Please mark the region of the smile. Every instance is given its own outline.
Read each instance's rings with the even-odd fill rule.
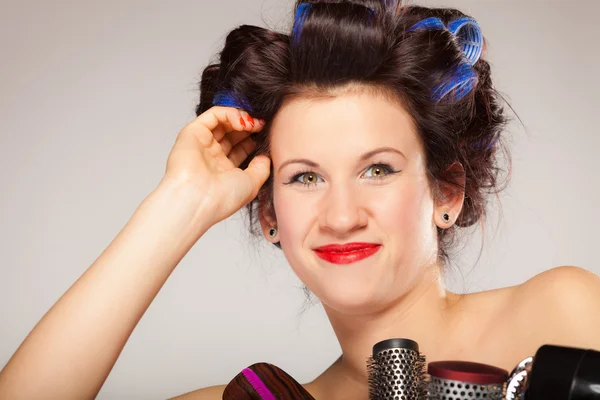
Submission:
[[[380,249],[381,245],[372,245],[361,249],[350,251],[341,252],[331,251],[321,251],[315,250],[315,253],[322,259],[328,262],[336,264],[348,264],[359,261],[368,257],[376,253]]]

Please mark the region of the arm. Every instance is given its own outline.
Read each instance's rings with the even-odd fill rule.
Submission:
[[[223,395],[226,385],[220,385],[218,386],[213,386],[200,389],[187,393],[181,395],[170,399],[171,400],[221,400],[223,397]]]
[[[160,186],[142,202],[126,225],[98,258],[46,314],[30,333],[0,373],[0,399],[91,399],[97,395],[134,328],[175,267],[198,239],[210,226],[202,220],[212,211],[202,204],[200,193],[187,186],[161,182]]]

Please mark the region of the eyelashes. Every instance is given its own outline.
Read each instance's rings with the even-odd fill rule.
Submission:
[[[393,169],[389,164],[385,163],[377,163],[369,166],[366,171],[376,168],[382,169],[384,171],[384,175],[380,176],[369,177],[366,179],[370,179],[379,180],[384,179],[400,171]],[[310,186],[318,184],[314,182],[305,183],[307,182],[299,181],[298,179],[307,174],[310,174],[318,178],[318,175],[312,171],[307,169],[303,169],[296,172],[288,182],[283,184],[286,185],[300,184],[303,186]]]

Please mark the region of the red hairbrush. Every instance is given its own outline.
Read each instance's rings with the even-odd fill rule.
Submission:
[[[508,377],[508,371],[494,366],[479,363],[463,361],[439,361],[429,363],[427,372],[430,377],[428,388],[429,395],[429,399],[462,400],[480,399],[497,400],[503,399],[505,387]]]

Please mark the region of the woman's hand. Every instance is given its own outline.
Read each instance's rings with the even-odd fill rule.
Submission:
[[[230,107],[214,106],[200,115],[181,130],[167,160],[167,168],[162,183],[173,183],[193,188],[199,192],[203,202],[211,212],[211,226],[229,217],[255,198],[260,188],[268,178],[270,171],[270,159],[264,155],[255,157],[244,171],[238,167],[257,146],[249,135],[264,128],[264,121],[252,118],[247,112]]]
[[[89,268],[52,307],[30,333],[0,373],[0,398],[20,400],[39,399],[80,399],[95,398],[138,322],[179,262],[207,228],[232,214],[255,197],[260,187],[268,178],[270,162],[267,156],[257,157],[244,172],[237,167],[253,150],[255,145],[248,135],[261,129],[265,125],[250,118],[245,112],[226,107],[213,107],[188,124],[180,133],[168,159],[166,173],[161,183],[166,190],[156,190],[145,199],[122,230]]]

